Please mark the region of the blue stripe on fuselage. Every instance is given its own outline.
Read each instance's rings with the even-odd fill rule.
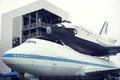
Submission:
[[[116,68],[116,67],[102,64],[95,63],[83,61],[74,60],[62,58],[60,58],[48,56],[35,55],[27,54],[12,54],[8,53],[10,54],[6,53],[8,54],[3,54],[2,57],[7,57],[20,58],[25,58],[36,59],[49,60],[56,61],[65,62],[74,63],[87,65],[94,66],[102,67],[107,68]]]

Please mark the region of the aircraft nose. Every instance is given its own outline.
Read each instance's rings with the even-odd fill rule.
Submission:
[[[12,60],[13,54],[4,53],[1,58],[4,63],[8,66],[14,62]]]

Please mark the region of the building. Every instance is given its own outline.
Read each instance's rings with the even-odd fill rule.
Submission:
[[[44,0],[39,0],[35,2],[20,8],[13,10],[2,15],[1,36],[1,51],[0,53],[3,53],[8,50],[20,44],[25,41],[25,40],[36,36],[40,36],[42,33],[41,34],[40,29],[41,25],[43,27],[49,26],[54,24],[59,23],[63,20],[67,20],[69,17],[68,13],[52,4]],[[2,63],[1,59],[0,62],[0,73],[6,72],[10,71],[10,69]]]

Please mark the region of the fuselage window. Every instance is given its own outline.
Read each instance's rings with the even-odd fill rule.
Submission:
[[[16,57],[16,55],[13,56]]]
[[[29,58],[29,56],[26,57]]]
[[[21,55],[21,58],[23,58],[23,55]]]
[[[16,56],[19,58],[19,55]]]

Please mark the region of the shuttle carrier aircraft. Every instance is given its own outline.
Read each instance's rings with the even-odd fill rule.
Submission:
[[[4,63],[12,69],[18,72],[19,73],[28,73],[33,75],[44,76],[73,76],[73,75],[77,76],[82,75],[86,75],[86,73],[109,70],[119,69],[120,67],[112,62],[107,60],[101,59],[97,56],[102,56],[115,54],[120,52],[120,46],[114,46],[114,43],[117,41],[106,37],[102,34],[107,32],[107,22],[105,22],[101,31],[99,35],[96,34],[88,30],[81,26],[78,27],[73,25],[72,24],[67,22],[64,22],[62,23],[46,27],[41,27],[40,30],[41,31],[44,33],[44,36],[39,36],[35,38],[32,38],[27,40],[23,43],[21,45],[9,50],[2,55],[2,59]]]

